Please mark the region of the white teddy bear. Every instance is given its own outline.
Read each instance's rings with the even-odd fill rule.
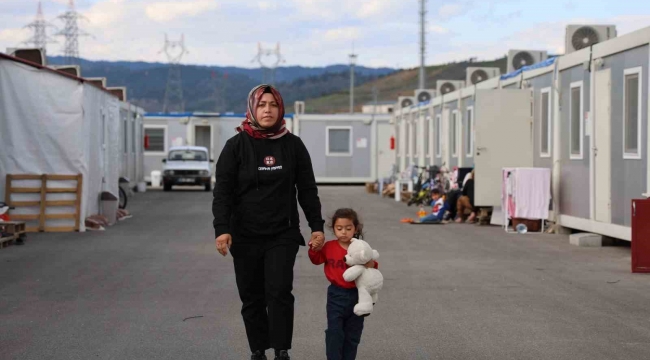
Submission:
[[[346,264],[350,266],[343,274],[343,278],[348,282],[355,281],[358,291],[358,302],[354,308],[354,313],[358,316],[366,316],[373,312],[374,305],[378,299],[378,291],[383,287],[383,276],[379,270],[372,268],[366,268],[365,264],[371,260],[377,260],[379,257],[378,251],[372,249],[368,243],[362,240],[353,238],[348,248],[348,252],[345,258]]]

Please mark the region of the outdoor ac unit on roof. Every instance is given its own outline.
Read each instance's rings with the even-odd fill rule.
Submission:
[[[520,69],[525,66],[529,66],[543,61],[547,59],[547,51],[529,50],[510,50],[508,54],[508,73],[510,73]]]
[[[407,96],[402,96],[398,97],[398,107],[401,108],[406,108],[412,105],[416,104],[416,99],[415,97]]]
[[[437,94],[444,95],[455,91],[465,87],[465,81],[461,80],[436,80],[436,86]]]
[[[50,66],[53,68],[61,72],[62,72],[78,77],[82,76],[81,75],[81,69],[79,65],[60,65],[56,66]]]
[[[488,79],[500,76],[500,69],[495,67],[468,67],[466,70],[466,84],[476,85],[477,84]]]
[[[106,86],[106,78],[104,77],[100,77],[96,78],[85,78],[86,81],[100,87],[105,88]]]
[[[45,66],[47,65],[47,59],[45,49],[39,48],[8,48],[7,53],[8,55],[40,65]]]
[[[616,27],[613,25],[567,25],[565,37],[565,54],[571,53],[579,50],[616,37],[617,35]]]
[[[117,96],[120,101],[125,102],[127,101],[127,88],[125,87],[110,87],[106,89],[111,93]]]
[[[434,89],[418,89],[416,90],[415,91],[415,97],[417,102],[420,103],[430,101],[436,96],[436,90]]]

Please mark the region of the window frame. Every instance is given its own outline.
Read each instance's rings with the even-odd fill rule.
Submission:
[[[435,117],[436,142],[435,146],[436,158],[442,158],[442,114],[438,113]]]
[[[326,156],[331,157],[353,157],[353,126],[326,126]],[[349,153],[334,153],[330,152],[330,145],[329,140],[330,130],[349,130]]]
[[[466,157],[471,158],[473,157],[475,148],[475,128],[474,109],[474,105],[470,106],[467,106],[466,111],[468,123],[467,124],[467,129],[469,136],[469,141],[467,145],[466,152]]]
[[[642,66],[630,68],[624,70],[623,79],[623,121],[623,139],[622,143],[623,159],[630,160],[638,160],[642,159],[642,138],[641,134],[642,128],[642,114],[643,96],[642,91],[643,87],[642,74]],[[627,152],[626,147],[627,123],[626,114],[627,88],[626,77],[629,75],[638,75],[638,82],[637,121],[637,152],[633,153]]]
[[[552,154],[552,103],[551,99],[552,97],[551,87],[541,88],[539,102],[540,100],[540,139],[540,158],[551,158]],[[543,100],[544,94],[548,94],[547,116],[548,114],[547,127],[546,131],[547,133],[547,152],[544,152],[542,147],[543,141],[543,135],[544,131],[543,126]]]
[[[163,129],[163,134],[164,151],[151,151],[144,148],[144,154],[148,156],[167,156],[168,150],[168,125],[150,124],[146,124],[142,126],[144,132],[143,136],[146,135],[147,129]]]
[[[460,143],[459,138],[461,127],[459,126],[459,122],[462,121],[460,117],[460,112],[457,108],[451,112],[451,118],[453,132],[452,133],[452,151],[451,158],[458,158],[460,155]]]
[[[569,123],[570,129],[569,133],[570,135],[569,150],[570,160],[584,160],[584,81],[578,81],[570,84],[569,99]],[[580,134],[579,139],[579,154],[573,154],[572,150],[573,133],[572,118],[573,108],[572,93],[575,88],[580,88],[580,94],[579,129]]]

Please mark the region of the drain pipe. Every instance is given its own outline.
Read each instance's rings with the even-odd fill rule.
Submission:
[[[553,118],[553,149],[552,184],[553,210],[555,227],[554,231],[558,234],[561,226],[560,219],[560,199],[561,193],[560,189],[561,167],[561,149],[560,112],[561,114],[560,103],[561,91],[559,73],[559,65],[560,59],[558,56],[554,63],[554,67],[552,84]]]

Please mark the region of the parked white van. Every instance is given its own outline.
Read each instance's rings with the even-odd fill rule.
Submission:
[[[163,176],[162,178],[164,191],[170,191],[174,185],[196,185],[203,186],[206,191],[212,191],[212,177],[211,164],[215,160],[209,159],[207,147],[189,146],[178,146],[170,149],[167,157],[161,161],[166,164],[163,167]]]

